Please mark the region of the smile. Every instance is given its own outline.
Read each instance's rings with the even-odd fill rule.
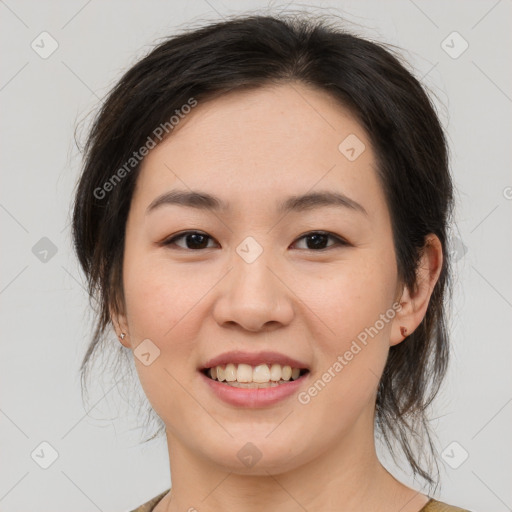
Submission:
[[[214,380],[233,387],[253,389],[260,389],[270,387],[275,387],[297,379],[309,371],[307,369],[293,368],[289,365],[271,364],[261,364],[254,366],[242,363],[239,364],[229,363],[225,365],[220,365],[210,368],[206,368],[202,371],[206,376]]]

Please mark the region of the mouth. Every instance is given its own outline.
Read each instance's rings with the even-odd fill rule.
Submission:
[[[272,364],[261,364],[254,366],[242,363],[238,364],[233,363],[229,363],[225,365],[219,365],[209,368],[199,369],[205,376],[212,380],[232,387],[250,389],[261,389],[280,386],[300,379],[309,373],[309,369],[305,368],[296,368],[288,365]]]

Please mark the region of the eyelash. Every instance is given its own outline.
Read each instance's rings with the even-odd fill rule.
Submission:
[[[340,237],[329,232],[323,231],[311,231],[299,237],[297,240],[301,240],[313,235],[323,235],[328,237],[334,239],[336,243],[332,245],[325,248],[316,250],[314,249],[300,249],[303,250],[307,250],[315,252],[324,252],[330,249],[342,246],[349,246],[350,244]],[[169,246],[174,245],[177,240],[184,238],[188,235],[193,234],[197,234],[205,236],[212,240],[214,239],[205,233],[198,231],[186,231],[176,235],[175,235],[163,241],[162,245],[169,247]],[[208,247],[200,249],[191,249],[185,248],[178,246],[180,249],[193,251],[197,252],[203,250],[208,249]]]

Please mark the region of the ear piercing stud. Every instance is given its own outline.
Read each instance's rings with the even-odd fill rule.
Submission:
[[[122,341],[124,339],[126,335],[125,333],[121,333],[119,336],[119,337]]]
[[[405,337],[407,337],[407,329],[403,326],[401,326],[400,329],[401,335]]]

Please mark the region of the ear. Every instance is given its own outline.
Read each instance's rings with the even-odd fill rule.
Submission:
[[[130,338],[129,334],[128,323],[124,314],[116,312],[114,307],[110,306],[109,310],[110,312],[111,321],[117,336],[120,343],[127,348],[131,348]],[[122,336],[124,333],[124,337]]]
[[[432,292],[441,272],[443,259],[442,245],[438,237],[433,234],[429,234],[425,239],[425,245],[416,272],[416,279],[415,290],[410,290],[405,286],[399,300],[401,307],[393,320],[390,342],[391,347],[401,342],[415,330],[421,322],[425,316]]]

